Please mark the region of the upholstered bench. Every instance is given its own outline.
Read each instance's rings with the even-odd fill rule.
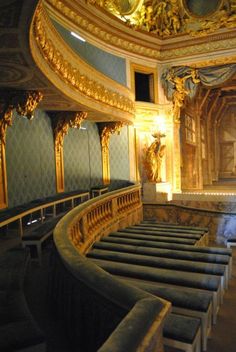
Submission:
[[[207,274],[212,275],[216,275],[221,277],[221,289],[223,293],[226,286],[226,279],[225,277],[226,269],[224,265],[216,264],[202,263],[198,262],[181,260],[177,259],[164,258],[148,255],[137,254],[125,253],[115,251],[98,249],[94,249],[90,250],[86,257],[92,258],[109,260],[123,263],[127,263],[159,268],[178,270],[186,272],[191,272]]]
[[[62,217],[58,217],[47,221],[43,223],[33,230],[28,233],[25,234],[22,238],[22,246],[25,247],[27,246],[36,248],[36,257],[34,258],[31,255],[31,259],[33,259],[37,260],[41,266],[42,258],[42,243],[51,235],[52,235],[54,229],[57,223],[60,219]]]
[[[172,304],[172,312],[194,317],[200,318],[201,320],[202,349],[205,351],[207,347],[207,339],[211,332],[213,318],[212,303],[212,294],[209,292],[190,291],[183,288],[172,287],[162,286],[161,284],[155,283],[150,284],[139,280],[124,278],[126,279],[120,279],[124,282],[132,285],[171,302]]]
[[[170,236],[175,235],[179,235],[180,237],[193,238],[197,238],[198,240],[198,245],[204,245],[204,246],[208,245],[209,240],[208,235],[209,234],[202,230],[200,230],[184,229],[176,227],[177,228],[167,227],[168,228],[162,227],[146,226],[141,224],[137,224],[137,225],[126,228],[140,231],[144,231],[146,232],[144,233],[149,233],[145,231],[148,231],[155,233],[160,233],[165,234]]]
[[[91,197],[93,198],[97,196],[99,196],[103,194],[108,192],[108,186],[100,185],[101,186],[92,187],[91,190]]]
[[[177,224],[165,222],[158,222],[158,221],[154,219],[155,220],[145,220],[141,221],[142,226],[143,225],[152,226],[162,227],[177,228],[185,229],[196,230],[198,231],[199,230],[206,232],[210,231],[209,230],[207,227],[195,226],[187,225]]]
[[[123,232],[132,233],[142,234],[153,235],[165,236],[170,237],[184,238],[189,239],[201,240],[202,236],[203,235],[194,233],[193,234],[189,233],[183,233],[179,231],[166,231],[153,229],[146,229],[141,227],[131,226],[133,227],[128,227],[124,229],[120,230]]]
[[[126,232],[122,230],[122,231],[113,232],[108,235],[111,237],[119,237],[121,236],[125,238],[139,239],[148,241],[165,242],[182,244],[195,245],[195,243],[198,241],[194,239],[179,238],[177,237],[172,237],[161,235],[148,235],[136,233]]]
[[[226,251],[220,252],[222,251],[216,251],[219,249],[216,247],[196,247],[191,245],[187,245],[182,243],[173,243],[169,238],[169,242],[165,239],[160,242],[156,240],[154,241],[142,239],[132,238],[122,235],[122,233],[116,233],[116,235],[111,234],[105,237],[100,241],[104,242],[119,243],[119,244],[132,245],[136,247],[143,247],[153,249],[153,250],[158,249],[164,249],[169,250],[169,253],[179,250],[178,255],[182,255],[179,253],[181,252],[192,255],[197,252],[199,256],[199,261],[209,262],[213,262],[221,264],[227,265],[228,269],[227,270],[227,275],[229,279],[231,277],[232,269],[232,250],[225,248],[225,250],[230,251],[223,254]]]
[[[181,350],[187,352],[201,352],[201,336],[200,323],[200,319],[196,318],[188,317],[171,313],[167,318],[164,324],[163,333],[164,340],[163,338],[164,345],[173,347]]]
[[[219,308],[220,304],[222,300],[221,282],[220,277],[213,275],[194,273],[185,272],[176,270],[160,269],[156,268],[138,265],[115,262],[105,260],[89,258],[97,265],[101,267],[108,272],[114,275],[125,277],[133,278],[150,282],[156,282],[163,283],[169,285],[174,285],[183,287],[191,289],[195,289],[206,290],[212,292],[213,296],[213,309],[216,315]]]

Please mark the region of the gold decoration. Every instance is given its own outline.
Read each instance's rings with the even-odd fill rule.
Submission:
[[[80,128],[81,124],[83,121],[87,116],[87,112],[58,112],[54,113],[52,113],[51,112],[54,135],[55,144],[58,151],[63,146],[64,136],[68,134],[69,128]]]
[[[212,33],[220,29],[221,28],[235,28],[236,26],[236,2],[234,1],[222,1],[222,5],[219,10],[219,11],[214,12],[214,14],[207,19],[200,19],[198,22],[198,28],[196,29],[188,30],[189,33],[193,36],[204,36],[208,34]],[[190,18],[185,22],[188,23],[188,28],[194,22],[194,18]]]
[[[58,112],[50,113],[52,120],[52,124],[54,135],[55,162],[56,164],[56,182],[57,192],[64,192],[64,167],[63,148],[63,144],[65,135],[68,134],[69,128],[80,128],[82,122],[87,116],[87,112],[72,112]]]
[[[142,29],[152,33],[154,33],[161,37],[169,36],[175,34],[179,33],[182,26],[182,19],[180,11],[179,0],[168,0],[164,1],[156,0],[150,1],[145,1],[143,5],[140,10],[135,13],[129,20],[129,23],[136,29]]]
[[[222,50],[233,49],[236,45],[236,38],[231,34],[227,34],[222,37],[222,34],[209,41],[196,43],[196,39],[188,39],[183,45],[179,42],[178,46],[172,49],[169,46],[165,47],[165,43],[163,41],[161,51],[160,49],[160,45],[158,45],[153,48],[153,42],[146,40],[144,45],[140,44],[135,33],[132,41],[115,34],[108,31],[97,22],[95,23],[88,17],[85,18],[79,15],[68,1],[66,5],[60,1],[54,0],[44,0],[44,3],[51,15],[59,21],[62,17],[66,18],[67,24],[69,20],[70,26],[75,26],[85,31],[95,38],[108,44],[114,47],[120,48],[130,53],[134,53],[138,55],[151,58],[157,60],[163,61],[171,59],[183,57],[184,59],[188,56],[213,52]],[[189,17],[187,13],[181,16],[183,25],[181,26],[182,30],[188,26]],[[180,34],[186,34],[190,32],[190,28],[187,30],[177,32]],[[225,59],[235,63],[235,59],[231,59],[231,56]],[[182,13],[184,11],[183,6],[181,6]],[[198,17],[197,22],[198,23],[200,19]],[[128,18],[127,23],[129,24]]]
[[[99,131],[101,144],[102,148],[102,156],[103,176],[103,183],[105,184],[109,184],[110,182],[110,175],[109,154],[109,142],[111,134],[118,133],[119,135],[121,128],[126,124],[122,122],[111,122],[106,124],[102,123],[98,124]]]
[[[153,182],[161,182],[161,165],[162,161],[165,151],[166,147],[165,145],[161,145],[161,138],[165,137],[167,135],[160,133],[162,132],[157,132],[153,134],[152,135],[155,139],[148,148],[145,149],[145,154],[143,162],[145,171],[147,175],[148,181]]]
[[[20,101],[18,101],[15,107],[17,112],[19,115],[27,117],[30,121],[33,117],[33,114],[39,102],[42,100],[43,96],[41,92],[37,91],[25,91],[27,92],[22,92],[24,93],[20,95]]]
[[[183,77],[179,77],[174,75],[174,70],[170,69],[167,76],[167,80],[173,84],[174,92],[172,97],[173,107],[173,114],[175,121],[175,122],[179,123],[180,121],[180,111],[184,103],[185,98],[190,92],[185,87],[185,81],[189,78],[191,78],[194,83],[197,84],[201,81],[198,77],[198,73],[196,69],[192,68],[190,73]]]
[[[37,91],[5,91],[1,93],[1,97],[2,101],[0,104],[0,138],[1,142],[5,145],[6,141],[6,133],[7,127],[12,125],[13,110],[16,109],[16,111],[19,115],[27,117],[30,121],[33,117],[33,114],[38,104],[42,99],[43,96],[41,92]]]
[[[73,89],[90,98],[94,99],[99,102],[110,106],[125,112],[133,114],[134,112],[134,102],[127,97],[117,92],[107,88],[102,84],[87,76],[81,73],[79,69],[75,67],[65,58],[63,53],[57,48],[47,34],[46,25],[44,22],[42,5],[37,8],[35,15],[33,26],[34,35],[38,46],[44,59],[48,62],[52,69],[60,78],[64,82]]]

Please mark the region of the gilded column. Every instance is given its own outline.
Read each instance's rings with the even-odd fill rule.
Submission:
[[[108,123],[99,123],[98,125],[100,137],[102,152],[102,163],[103,177],[103,181],[104,185],[109,184],[110,182],[110,172],[109,151],[109,142],[111,134],[117,133],[119,134],[121,129],[124,125],[124,123],[120,122],[110,122]]]
[[[30,120],[33,118],[34,111],[38,104],[41,100],[43,96],[41,92],[35,91],[10,91],[5,90],[0,92],[0,209],[6,208],[8,206],[7,189],[7,181],[6,162],[6,158],[5,154],[6,150],[6,137],[7,127],[12,125],[13,110],[15,109],[18,115],[26,117]]]
[[[56,189],[58,193],[64,192],[64,163],[63,148],[64,138],[67,133],[68,135],[69,128],[80,128],[82,122],[87,116],[87,112],[55,112],[49,114],[52,120],[52,124],[54,135],[54,146],[55,156],[56,178]]]

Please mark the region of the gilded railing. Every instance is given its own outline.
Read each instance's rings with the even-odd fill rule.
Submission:
[[[162,331],[165,318],[170,312],[171,304],[142,290],[136,288],[130,285],[125,284],[100,268],[84,256],[94,242],[114,231],[139,222],[142,218],[142,208],[140,186],[136,185],[108,193],[84,203],[75,208],[64,216],[54,230],[54,239],[55,247],[51,259],[51,276],[49,282],[49,294],[57,314],[61,317],[70,336],[71,343],[79,350],[94,352],[109,352],[114,350],[118,352],[146,352],[151,351],[164,352],[163,344]]]
[[[112,192],[108,195],[105,195],[96,199],[96,201],[92,200],[86,203],[86,209],[79,210],[84,207],[78,207],[79,214],[74,216],[68,225],[68,234],[69,238],[75,247],[82,253],[86,253],[94,242],[110,232],[138,222],[142,219],[142,206],[141,201],[140,188],[136,186],[132,186],[125,190],[117,192]]]

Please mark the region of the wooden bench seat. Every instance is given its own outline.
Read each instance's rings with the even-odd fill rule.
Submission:
[[[169,301],[172,303],[172,312],[194,317],[201,318],[201,325],[202,347],[203,351],[206,351],[207,347],[207,339],[209,335],[210,337],[212,326],[213,315],[212,308],[212,294],[209,292],[190,291],[183,288],[171,287],[165,287],[160,284],[156,283],[149,283],[134,279],[123,278],[121,281],[133,285],[150,293],[156,296],[160,297]]]
[[[42,258],[42,246],[43,242],[47,240],[48,237],[52,235],[54,229],[61,217],[57,217],[47,221],[43,223],[33,230],[29,232],[22,237],[22,246],[25,247],[29,246],[30,247],[35,247],[36,249],[36,256],[37,257],[33,258],[31,254],[31,259],[33,259],[37,260],[41,266]]]
[[[132,227],[128,227],[124,229],[120,230],[121,232],[134,233],[140,234],[155,235],[171,237],[183,238],[190,239],[200,240],[202,237],[202,235],[200,234],[192,233],[194,234],[188,233],[184,233],[176,231],[165,231],[159,230],[153,229],[155,230],[149,229],[144,229],[137,226],[138,227],[134,226]]]

